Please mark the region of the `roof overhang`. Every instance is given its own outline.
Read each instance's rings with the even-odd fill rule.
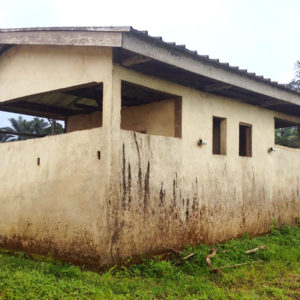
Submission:
[[[23,45],[98,46],[114,48],[114,61],[126,67],[141,72],[159,77],[187,86],[191,86],[206,92],[236,99],[240,101],[293,115],[300,116],[300,93],[286,86],[238,68],[220,62],[186,49],[185,46],[180,46],[173,43],[166,43],[160,38],[151,37],[146,32],[138,31],[130,27],[63,27],[59,28],[41,28],[7,29],[0,30],[0,55],[14,45]]]

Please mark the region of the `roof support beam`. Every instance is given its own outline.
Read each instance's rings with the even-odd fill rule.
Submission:
[[[260,106],[264,108],[267,108],[272,106],[283,105],[292,105],[289,103],[281,101],[271,100],[272,101],[267,101],[265,102],[261,105]]]
[[[143,56],[137,55],[135,56],[129,57],[125,59],[121,62],[122,65],[126,67],[132,66],[138,64],[144,63],[149,61],[152,59]]]
[[[48,118],[59,120],[66,120],[67,117],[62,115],[53,114],[48,112],[35,111],[27,110],[20,108],[13,107],[2,105],[0,107],[0,111],[10,112],[13,113],[17,113],[26,115],[39,117]]]
[[[205,92],[210,92],[222,90],[231,88],[232,86],[227,84],[221,83],[217,83],[209,85],[204,88]]]

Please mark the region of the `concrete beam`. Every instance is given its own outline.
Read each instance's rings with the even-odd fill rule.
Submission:
[[[29,45],[55,45],[90,46],[98,46],[113,47],[117,47],[121,46],[121,42],[122,32],[91,31],[49,31],[26,31],[26,35],[21,31],[0,31],[0,44],[9,44],[20,45],[24,44]]]
[[[134,55],[136,56],[132,56],[127,58],[123,60],[122,60],[121,64],[126,67],[147,62],[151,60],[152,59],[148,58],[138,55]]]
[[[210,78],[229,85],[234,86],[256,93],[291,103],[296,105],[300,105],[300,95],[296,93],[290,92],[272,85],[255,79],[243,74],[228,70],[208,62],[203,61],[201,58],[198,58],[192,54],[190,55],[181,51],[170,47],[160,42],[156,42],[147,38],[143,38],[132,33],[122,33],[122,48],[170,65]]]
[[[221,90],[228,89],[232,87],[231,85],[220,83],[215,83],[217,84],[212,84],[205,87],[204,90],[207,92],[209,92]]]

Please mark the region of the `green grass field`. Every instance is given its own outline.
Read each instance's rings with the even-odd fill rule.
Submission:
[[[36,259],[29,258],[23,253],[8,254],[4,249],[0,251],[0,299],[300,299],[300,226],[291,227],[274,228],[270,234],[251,239],[246,235],[240,239],[235,239],[223,244],[215,245],[219,252],[212,260],[213,268],[244,263],[250,263],[245,265],[222,269],[222,274],[210,272],[205,259],[206,255],[210,252],[210,247],[206,245],[195,247],[188,247],[181,253],[167,259],[163,259],[159,256],[144,261],[140,264],[119,269],[115,268],[101,274],[83,270],[76,266],[63,264],[47,258],[36,257]],[[266,245],[267,249],[246,255],[245,251],[262,245]],[[187,259],[182,259],[191,253],[195,254]]]

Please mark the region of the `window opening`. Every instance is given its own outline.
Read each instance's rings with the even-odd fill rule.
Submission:
[[[66,88],[10,100],[0,103],[0,142],[7,142],[36,138],[68,132],[93,128],[102,126],[102,112],[103,84],[94,82],[82,85],[70,87]]]
[[[240,123],[239,128],[239,154],[240,156],[251,157],[252,155],[252,126],[248,124],[246,124]]]
[[[275,144],[293,148],[300,148],[300,126],[299,124],[275,118]]]
[[[182,126],[181,122],[182,108],[182,104],[181,97],[134,84],[122,80],[122,86],[121,93],[122,99],[121,122],[121,129],[134,131],[145,134],[165,136],[181,138],[181,130]]]
[[[213,154],[226,155],[226,142],[227,128],[226,119],[224,118],[217,117],[213,117]]]

